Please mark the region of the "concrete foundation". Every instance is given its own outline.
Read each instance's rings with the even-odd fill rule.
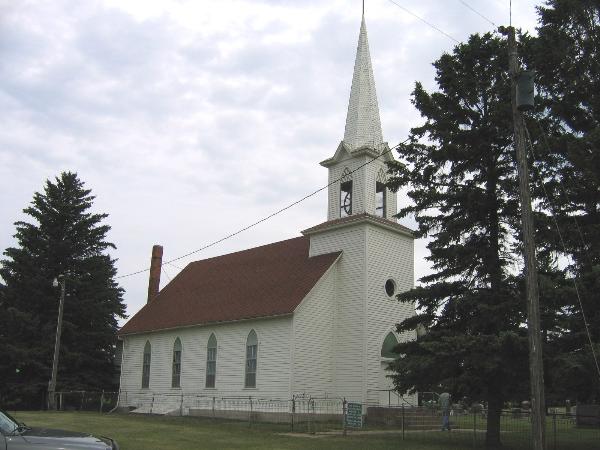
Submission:
[[[342,414],[313,414],[301,413],[281,412],[245,411],[223,410],[218,410],[194,408],[189,408],[189,416],[237,420],[244,421],[276,423],[292,423],[292,417],[295,422],[337,422],[342,423]]]

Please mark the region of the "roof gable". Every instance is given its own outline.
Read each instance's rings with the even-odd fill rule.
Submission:
[[[386,162],[396,161],[395,160],[387,142],[382,143],[376,148],[367,146],[363,146],[353,149],[343,141],[341,141],[332,157],[322,161],[320,164],[324,167],[330,167],[342,161],[352,158],[366,155],[370,157],[374,160],[380,158]]]
[[[349,146],[342,141],[341,141],[336,150],[336,151],[332,157],[325,160],[319,164],[325,167],[328,167],[342,160],[351,158],[351,150]]]
[[[341,252],[309,257],[310,238],[303,236],[243,251],[191,263],[163,288],[157,297],[147,304],[124,325],[119,334],[130,334],[197,325],[291,314],[311,289],[338,257]]]

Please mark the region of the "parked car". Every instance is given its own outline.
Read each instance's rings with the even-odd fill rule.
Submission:
[[[96,437],[86,433],[75,432],[62,430],[39,428],[31,428],[16,420],[3,410],[0,410],[0,450],[118,450],[119,448],[115,440],[105,437]]]

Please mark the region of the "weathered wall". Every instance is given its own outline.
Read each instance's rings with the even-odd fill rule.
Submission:
[[[365,296],[366,288],[365,273],[365,228],[363,223],[323,232],[311,236],[310,254],[315,255],[342,250],[343,252],[337,264],[335,305],[332,347],[334,365],[333,369],[334,387],[333,395],[346,397],[350,401],[362,401],[365,387],[364,380],[365,322],[364,318],[366,310]]]
[[[303,393],[318,397],[331,396],[333,392],[334,364],[334,338],[336,305],[335,300],[335,292],[337,285],[338,271],[336,262],[319,281],[295,311],[293,322],[293,354],[292,393],[297,394]]]
[[[367,260],[367,351],[367,388],[368,394],[367,403],[372,404],[377,404],[380,397],[376,390],[381,388],[382,366],[381,348],[386,335],[392,330],[400,342],[416,338],[416,333],[407,331],[400,336],[395,332],[395,325],[416,313],[413,304],[403,304],[397,301],[395,297],[388,297],[385,288],[385,284],[388,279],[392,279],[396,286],[396,294],[407,291],[414,286],[414,241],[411,237],[373,225],[367,225]]]
[[[124,353],[121,382],[121,392],[127,392],[127,401],[134,406],[137,401],[147,401],[149,393],[171,394],[175,396],[194,394],[209,396],[259,396],[269,398],[290,398],[290,358],[291,350],[290,341],[292,318],[288,317],[245,321],[218,325],[193,327],[174,330],[127,336],[124,339]],[[258,343],[257,388],[244,388],[245,374],[246,338],[253,328],[257,334]],[[216,388],[205,388],[205,381],[207,342],[212,332],[217,338]],[[181,388],[171,388],[173,343],[178,336],[182,344],[182,363]],[[152,348],[152,357],[149,389],[141,390],[143,351],[146,341],[150,341]]]

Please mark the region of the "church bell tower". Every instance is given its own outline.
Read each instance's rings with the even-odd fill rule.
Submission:
[[[387,173],[386,162],[394,159],[388,145],[383,139],[376,90],[368,42],[365,19],[363,13],[358,43],[346,120],[344,136],[333,156],[320,164],[329,170],[328,214],[326,220],[333,220],[353,215],[365,213],[395,221],[394,216],[397,206],[396,195],[386,187]]]
[[[330,305],[332,312],[331,390],[333,394],[369,404],[388,404],[391,398],[387,367],[390,360],[387,349],[395,343],[414,339],[414,332],[396,333],[396,324],[415,314],[413,305],[398,302],[395,296],[412,288],[414,284],[414,236],[411,230],[396,222],[394,216],[397,211],[396,195],[387,188],[387,162],[393,161],[392,153],[383,139],[365,21],[363,14],[360,30],[343,139],[339,144],[334,155],[320,164],[328,169],[329,184],[327,221],[301,232],[310,238],[309,257],[341,251],[330,281],[331,303],[323,302],[319,305]]]

